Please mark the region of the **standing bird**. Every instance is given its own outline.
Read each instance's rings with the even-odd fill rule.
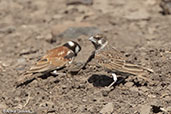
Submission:
[[[109,45],[108,46],[108,42],[106,38],[106,37],[101,34],[97,34],[97,35],[90,37],[89,40],[91,41],[95,48],[94,55],[94,59],[97,63],[98,64],[109,71],[114,72],[114,71],[118,71],[127,73],[135,75],[141,76],[145,74],[145,70],[152,72],[153,72],[152,69],[150,69],[136,65],[126,62],[126,60],[122,54],[118,51]],[[108,87],[111,87],[117,80],[116,74],[114,73],[112,73],[113,78],[114,82],[109,85]]]
[[[80,45],[77,42],[73,41],[69,41],[61,46],[60,46],[48,51],[45,55],[32,66],[29,71],[28,71],[23,75],[20,77],[18,82],[17,87],[18,87],[25,84],[26,81],[32,80],[41,75],[35,76],[34,74],[40,73],[42,75],[53,72],[55,74],[61,74],[57,72],[64,68],[69,67],[73,60],[81,50],[81,49]]]

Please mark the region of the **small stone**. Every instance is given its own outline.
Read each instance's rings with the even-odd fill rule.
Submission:
[[[109,95],[110,91],[106,89],[107,90],[103,90],[102,93],[102,95],[105,97]]]
[[[62,89],[66,89],[68,87],[66,85],[62,85]]]
[[[67,0],[67,3],[65,4],[70,5],[76,5],[80,4],[87,5],[92,5],[93,4],[93,0]]]
[[[138,91],[138,88],[136,87],[131,87],[130,90],[136,92]]]
[[[150,94],[147,96],[150,98],[156,98],[156,95]]]
[[[83,102],[87,102],[87,99],[82,99]]]
[[[135,84],[132,82],[128,82],[124,85],[127,87],[131,87]]]
[[[150,114],[151,106],[149,105],[143,105],[140,110],[140,114]]]
[[[100,112],[102,114],[111,114],[113,112],[114,108],[114,106],[112,102],[109,102],[111,103],[106,103],[108,104],[104,105]]]
[[[144,92],[148,91],[149,89],[146,87],[143,86],[139,88]]]

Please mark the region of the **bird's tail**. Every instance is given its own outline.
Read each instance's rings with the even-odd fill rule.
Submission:
[[[129,73],[135,75],[141,75],[145,74],[145,71],[153,72],[153,70],[149,68],[138,66],[140,65],[137,65],[125,62],[125,61],[118,59],[116,60],[110,64],[105,64],[105,67],[110,68],[108,69],[113,68],[111,69],[116,70],[122,72]]]
[[[17,88],[21,86],[29,84],[31,82],[39,76],[41,75],[39,73],[38,75],[28,72],[24,72],[26,73],[21,74],[16,81],[15,85]]]
[[[122,66],[121,71],[122,69],[127,72],[135,75],[144,74],[145,71],[152,72],[152,73],[155,72],[151,69],[146,67],[143,67],[141,66],[128,63],[126,63]]]

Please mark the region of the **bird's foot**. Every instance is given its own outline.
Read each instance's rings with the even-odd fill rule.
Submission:
[[[111,91],[109,90],[114,89],[112,88],[113,86],[117,81],[117,77],[115,73],[112,73],[113,81],[109,86],[105,87],[106,90]]]

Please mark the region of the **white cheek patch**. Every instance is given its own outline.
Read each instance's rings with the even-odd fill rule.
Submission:
[[[72,47],[75,45],[72,41],[69,41],[68,44]]]
[[[75,51],[75,53],[78,53],[80,49],[79,46],[76,46]]]
[[[102,44],[102,40],[99,40],[98,43],[101,44]]]
[[[89,40],[95,43],[97,42],[94,37],[90,37]]]

